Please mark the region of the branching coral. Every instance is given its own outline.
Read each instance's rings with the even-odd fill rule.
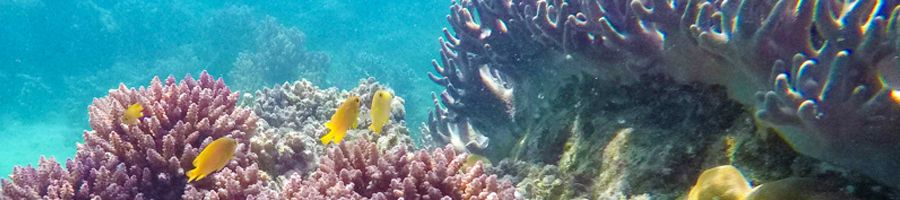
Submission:
[[[480,162],[466,170],[462,170],[466,155],[457,155],[451,147],[437,149],[432,152],[420,151],[410,154],[404,147],[397,147],[387,151],[379,150],[374,143],[363,140],[345,142],[329,149],[318,170],[306,179],[295,174],[285,184],[282,194],[282,199],[478,199],[516,199],[515,190],[509,182],[498,180],[496,175],[486,174]]]
[[[102,198],[107,199],[170,199],[195,197],[228,199],[241,198],[263,198],[269,194],[267,177],[254,166],[256,155],[247,148],[251,138],[256,132],[256,117],[250,110],[234,107],[239,95],[230,91],[221,79],[216,80],[204,71],[197,80],[189,76],[178,83],[171,75],[164,83],[156,76],[148,88],[127,88],[124,84],[115,90],[111,90],[108,97],[96,99],[89,109],[91,131],[84,131],[85,143],[78,146],[76,157],[66,162],[67,173],[62,172],[53,160],[42,163],[39,169],[25,168],[19,170],[10,182],[4,181],[3,195],[14,199],[40,196],[82,199]],[[202,147],[216,138],[227,136],[238,141],[239,147],[232,160],[223,171],[190,185],[186,184],[183,171],[193,168],[192,161]],[[143,104],[145,118],[133,126],[123,123],[122,118],[125,108],[134,103]],[[229,177],[244,177],[238,180]]]
[[[75,193],[75,189],[69,179],[69,172],[62,168],[53,158],[47,159],[41,157],[37,168],[27,167],[16,167],[10,177],[11,183],[6,180],[2,180],[2,189],[0,189],[0,197],[15,199],[72,199]]]
[[[453,3],[448,19],[453,31],[444,30],[440,65],[434,62],[435,69],[442,77],[431,75],[434,81],[445,88],[440,97],[448,112],[435,109],[433,116],[432,124],[443,126],[451,118],[455,122],[468,121],[473,130],[428,129],[444,135],[460,135],[459,130],[482,133],[491,141],[490,149],[511,149],[496,141],[508,140],[501,130],[511,130],[513,141],[530,138],[529,133],[553,134],[567,125],[548,122],[565,121],[556,114],[572,111],[544,109],[559,104],[540,97],[561,94],[559,82],[582,82],[586,79],[598,79],[619,82],[644,75],[660,73],[683,83],[695,81],[726,86],[730,97],[743,103],[756,106],[760,118],[773,125],[798,152],[860,171],[886,184],[900,186],[900,176],[890,172],[900,166],[900,157],[888,154],[898,151],[897,125],[892,125],[898,112],[892,97],[897,78],[897,1],[885,0],[868,1],[794,0],[752,1],[674,0],[461,0]]]
[[[434,110],[429,112],[429,123],[422,127],[422,134],[428,133],[431,138],[431,142],[437,142],[434,144],[428,144],[425,146],[430,146],[446,144],[452,144],[455,148],[469,152],[476,153],[484,153],[489,143],[489,138],[476,132],[467,121],[467,118],[456,116],[456,114],[448,111],[441,106],[435,94],[431,94],[434,96]]]
[[[816,4],[816,27],[823,39],[822,47],[816,51],[796,54],[790,61],[777,61],[772,68],[773,89],[759,94],[760,102],[758,117],[771,123],[781,131],[784,138],[789,141],[794,149],[804,154],[858,170],[881,182],[900,187],[900,175],[892,172],[900,166],[900,157],[894,153],[900,150],[896,145],[900,140],[896,133],[900,130],[895,124],[900,118],[900,104],[892,98],[896,95],[890,82],[896,75],[897,62],[896,58],[897,16],[900,12],[900,7],[890,7],[896,5],[885,5],[878,1],[859,1],[845,4],[828,1],[821,1]],[[893,8],[887,22],[880,12],[886,12]]]
[[[308,81],[299,81],[257,91],[255,102],[253,109],[262,118],[260,134],[253,138],[253,151],[260,155],[260,164],[262,169],[274,176],[287,176],[296,172],[304,175],[316,168],[320,156],[324,154],[324,147],[318,139],[326,130],[323,124],[328,121],[339,104],[349,95],[356,95],[361,97],[362,105],[360,116],[360,130],[352,130],[348,132],[348,138],[367,137],[374,137],[374,133],[364,130],[371,122],[368,115],[371,104],[371,96],[379,89],[388,89],[371,78],[361,80],[359,86],[349,91],[339,91],[335,88],[321,89],[313,85]],[[408,137],[404,119],[405,118],[404,101],[401,97],[395,97],[392,103],[391,119],[385,127],[384,132],[376,140],[380,148],[385,149],[395,146],[402,146],[411,149],[411,141]]]

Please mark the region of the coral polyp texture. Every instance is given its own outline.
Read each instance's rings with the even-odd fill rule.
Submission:
[[[79,144],[74,158],[67,161],[65,171],[52,159],[42,160],[37,169],[31,167],[17,168],[9,181],[4,180],[2,197],[12,199],[236,199],[248,199],[265,198],[273,193],[268,186],[268,178],[255,164],[256,155],[249,150],[250,138],[256,134],[257,117],[249,110],[234,106],[239,96],[225,85],[222,79],[215,79],[206,72],[202,72],[197,80],[188,75],[179,83],[172,75],[163,82],[157,77],[153,78],[148,88],[128,88],[123,84],[117,89],[110,91],[107,97],[95,99],[89,110],[91,131],[84,131],[84,144]],[[239,145],[233,159],[220,171],[189,185],[183,172],[193,168],[192,161],[206,144],[220,137],[232,137]],[[122,117],[127,106],[136,103],[143,105],[144,118],[132,126],[123,122]]]
[[[900,16],[900,2],[888,0],[857,1],[747,0],[725,1],[697,0],[460,0],[452,3],[448,17],[450,28],[444,30],[440,59],[433,62],[436,73],[429,76],[445,90],[434,97],[447,108],[435,108],[428,130],[437,139],[458,140],[457,148],[482,153],[495,160],[516,155],[529,140],[538,139],[548,146],[566,142],[566,136],[550,136],[573,125],[570,114],[573,103],[590,102],[587,98],[565,101],[546,97],[565,95],[565,85],[599,81],[603,84],[643,84],[638,77],[661,75],[682,84],[698,83],[724,86],[730,98],[753,108],[758,118],[774,129],[797,152],[859,172],[891,187],[900,187],[900,174],[894,173],[900,166],[900,149],[898,92],[893,89],[899,80],[897,53]]]
[[[324,147],[318,139],[327,132],[324,124],[329,121],[338,106],[347,96],[354,95],[361,97],[361,103],[359,129],[347,131],[347,139],[358,138],[370,138],[378,143],[380,149],[388,149],[395,146],[401,146],[405,148],[412,148],[412,143],[405,125],[405,118],[404,101],[402,97],[395,97],[392,101],[391,119],[385,126],[383,133],[377,137],[370,131],[366,129],[370,125],[369,113],[373,94],[380,89],[391,90],[371,78],[361,80],[357,87],[349,91],[340,91],[336,88],[321,89],[306,80],[297,81],[259,90],[254,98],[253,110],[261,117],[259,134],[252,138],[253,144],[253,151],[259,155],[259,161],[262,169],[271,175],[286,178],[295,172],[305,176],[317,168],[320,155],[324,155]]]
[[[430,153],[425,150],[410,153],[401,146],[386,150],[379,150],[374,143],[364,140],[346,141],[328,149],[327,157],[323,158],[318,170],[308,177],[294,175],[284,184],[281,199],[463,199],[467,200],[484,199],[517,199],[515,188],[507,181],[499,180],[496,175],[487,174],[481,162],[468,166],[464,166],[467,156],[458,154],[450,147],[436,149]]]

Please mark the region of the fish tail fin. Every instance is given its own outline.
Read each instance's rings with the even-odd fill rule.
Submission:
[[[320,138],[321,142],[326,145],[331,142],[334,138],[335,136],[335,132],[333,131],[328,131],[330,132]]]
[[[334,140],[335,144],[340,144],[340,143],[343,139],[346,134],[346,132],[342,132],[344,133],[335,133],[334,136]]]
[[[380,135],[381,131],[382,131],[382,127],[380,126],[376,126],[375,124],[371,124],[373,125],[370,125],[368,129],[373,132],[377,134],[375,135]]]
[[[193,182],[191,181],[199,180],[202,178],[198,169],[195,169],[188,171],[186,174],[188,178],[188,183]]]

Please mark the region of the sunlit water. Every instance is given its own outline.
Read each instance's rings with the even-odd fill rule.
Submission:
[[[350,1],[298,1],[271,3],[252,1],[203,2],[166,0],[154,2],[132,1],[61,1],[16,0],[0,2],[0,81],[0,165],[0,174],[9,174],[15,165],[36,164],[41,155],[54,157],[61,161],[74,156],[75,144],[82,141],[83,130],[89,129],[86,109],[93,99],[105,96],[107,91],[123,83],[129,86],[146,86],[152,77],[173,74],[179,79],[188,73],[196,75],[206,69],[214,76],[223,77],[232,88],[245,92],[287,81],[310,79],[320,87],[338,87],[344,89],[355,87],[359,79],[371,76],[393,88],[407,103],[407,124],[415,134],[431,103],[429,92],[438,88],[427,79],[426,72],[431,71],[430,60],[437,57],[438,44],[437,39],[446,23],[443,19],[450,1],[380,1],[376,2]],[[235,80],[233,71],[241,54],[271,56],[270,60],[276,60],[278,54],[265,54],[272,49],[267,36],[259,30],[269,30],[296,35],[291,41],[297,50],[328,56],[320,76],[279,77],[250,85]],[[291,60],[279,64],[297,64]]]

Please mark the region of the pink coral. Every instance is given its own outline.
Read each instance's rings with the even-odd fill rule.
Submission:
[[[256,155],[247,149],[250,137],[256,133],[256,116],[250,111],[235,106],[238,96],[227,87],[222,79],[217,80],[203,71],[197,81],[189,75],[179,83],[171,75],[163,84],[158,77],[154,77],[149,88],[128,88],[123,84],[110,92],[108,97],[98,99],[89,107],[90,125],[93,130],[84,132],[85,143],[78,146],[75,158],[66,162],[67,172],[59,169],[58,164],[53,161],[42,162],[39,169],[23,168],[13,175],[10,182],[4,181],[3,195],[16,199],[20,198],[27,199],[37,196],[66,199],[171,199],[196,197],[249,198],[264,196],[269,192],[267,178],[255,165]],[[233,138],[240,143],[232,161],[226,169],[188,186],[183,171],[193,168],[192,161],[202,147],[216,138],[226,136]],[[131,125],[123,123],[121,118],[127,106],[139,102],[144,108],[143,113],[145,117],[139,123]],[[44,190],[48,183],[58,188],[54,191]],[[45,177],[41,174],[50,174],[54,176]],[[222,179],[224,177],[243,177]]]
[[[344,142],[337,147],[328,148],[327,158],[322,159],[319,169],[306,179],[294,174],[285,184],[282,194],[282,199],[517,199],[515,190],[509,181],[499,181],[496,175],[485,174],[482,164],[478,162],[466,171],[461,169],[468,155],[458,155],[450,146],[429,153],[423,150],[409,155],[405,148],[396,148],[386,151],[379,151],[374,143],[362,140]]]
[[[26,167],[15,167],[10,179],[15,182],[9,182],[6,180],[2,180],[2,192],[0,192],[0,197],[14,199],[72,199],[74,194],[74,189],[72,185],[68,180],[69,173],[60,166],[53,158],[46,159],[42,156],[36,169],[30,166]]]

